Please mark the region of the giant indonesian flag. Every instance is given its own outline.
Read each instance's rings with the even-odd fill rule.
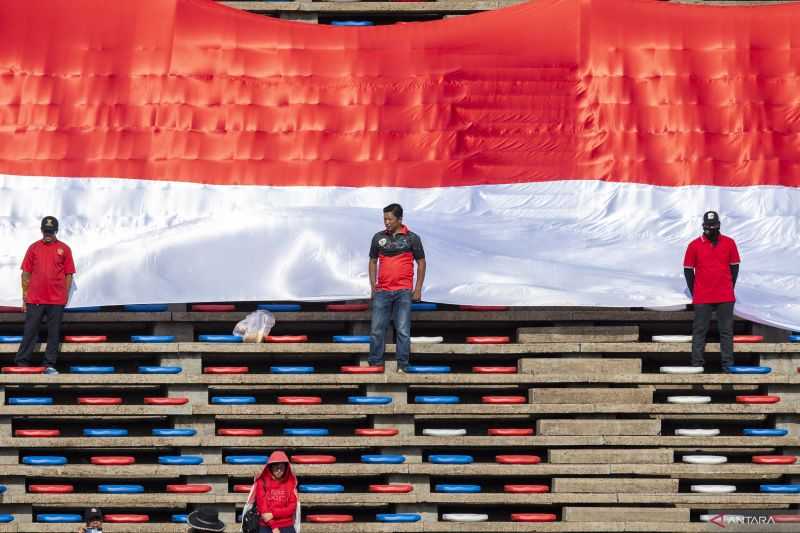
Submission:
[[[382,228],[382,206],[395,201],[406,206],[406,224],[423,238],[429,266],[424,298],[447,303],[555,306],[663,306],[687,303],[681,263],[687,242],[699,235],[703,211],[720,210],[724,233],[736,239],[742,255],[737,314],[761,322],[800,329],[800,6],[714,7],[669,4],[653,0],[540,0],[505,9],[441,21],[360,28],[311,25],[248,14],[205,0],[2,0],[0,8],[0,304],[19,305],[19,266],[27,245],[37,238],[40,217],[51,213],[61,219],[60,237],[73,247],[78,269],[73,305],[236,300],[333,300],[368,296],[367,257],[371,235]]]

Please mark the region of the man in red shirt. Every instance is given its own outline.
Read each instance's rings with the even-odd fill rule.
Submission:
[[[45,358],[46,374],[57,374],[55,367],[59,349],[63,311],[68,300],[75,269],[71,249],[55,237],[59,226],[56,217],[47,216],[41,222],[42,239],[30,245],[23,260],[21,277],[23,308],[26,314],[23,338],[15,358],[17,366],[31,366],[31,357],[38,339],[39,331],[43,317],[47,318],[48,337]]]
[[[691,365],[703,367],[706,337],[713,311],[716,311],[719,333],[722,368],[725,372],[734,364],[733,347],[733,313],[735,301],[734,289],[739,270],[740,256],[734,240],[720,233],[719,215],[712,210],[703,215],[703,234],[688,245],[684,261],[684,272],[688,288],[692,295],[695,313],[693,325],[693,335]]]
[[[410,350],[411,302],[420,300],[426,269],[424,250],[419,236],[412,232],[402,223],[403,209],[399,204],[393,203],[383,209],[385,230],[377,233],[373,237],[370,249],[369,276],[372,293],[372,320],[371,324],[369,364],[377,366],[384,363],[385,336],[391,319],[394,323],[396,334],[396,354],[399,371],[404,372],[408,366]],[[417,277],[414,285],[414,261],[417,261]]]

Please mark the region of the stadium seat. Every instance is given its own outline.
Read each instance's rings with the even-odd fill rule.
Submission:
[[[270,372],[274,374],[311,374],[315,372],[315,366],[299,365],[295,365],[291,366],[285,365],[274,365],[270,367]]]
[[[236,335],[210,334],[205,334],[201,335],[198,335],[198,342],[219,343],[242,343],[244,339],[240,336]]]
[[[365,455],[361,455],[361,462],[369,464],[400,464],[404,463],[406,459],[403,455],[389,454],[367,454]]]
[[[245,366],[211,366],[203,368],[203,372],[207,374],[238,374],[249,373],[249,367]]]
[[[7,490],[7,486],[2,484],[0,484],[0,494],[2,494],[6,492]]]
[[[22,307],[16,306],[0,306],[0,314],[21,313],[23,312]]]
[[[125,514],[116,513],[112,514],[105,514],[103,518],[104,521],[110,523],[146,523],[150,521],[149,515],[141,514]]]
[[[405,523],[416,522],[421,520],[421,515],[414,513],[380,513],[376,515],[376,520],[380,522],[395,523]]]
[[[203,464],[204,460],[202,456],[194,455],[179,455],[175,456],[158,456],[158,463],[164,465],[196,465]]]
[[[717,436],[721,433],[719,429],[696,429],[682,428],[675,430],[675,435],[678,436],[701,437],[708,437]]]
[[[306,516],[306,521],[312,523],[347,523],[355,521],[352,515],[342,514],[311,514]]]
[[[472,372],[482,374],[515,374],[518,372],[518,368],[515,366],[472,366]]]
[[[96,313],[102,310],[102,306],[85,306],[81,307],[70,307],[65,309],[65,312],[70,313]]]
[[[481,396],[481,403],[486,404],[523,404],[527,403],[527,399],[525,396],[517,395],[499,396],[491,395]]]
[[[788,430],[783,428],[746,428],[742,430],[744,436],[764,437],[780,437],[788,435]]]
[[[701,493],[731,493],[736,492],[736,485],[712,484],[691,484],[690,487],[690,492]]]
[[[58,429],[17,429],[13,432],[15,437],[24,438],[47,438],[60,437],[62,432]]]
[[[442,437],[446,437],[463,436],[467,434],[467,430],[462,428],[460,429],[440,429],[430,428],[422,430],[422,434],[426,436]]]
[[[788,494],[796,494],[800,493],[800,484],[760,484],[760,492],[765,493]]]
[[[76,523],[83,522],[83,517],[81,514],[71,513],[41,513],[35,515],[35,521],[43,523]]]
[[[370,308],[368,303],[357,303],[355,304],[329,304],[326,306],[326,310],[332,312],[357,312],[366,311]]]
[[[264,341],[268,343],[303,343],[308,342],[308,335],[283,335],[277,336],[273,335],[269,335],[264,337]]]
[[[414,397],[414,402],[420,404],[456,404],[460,403],[460,399],[458,396],[450,395],[418,395]]]
[[[700,464],[711,465],[722,464],[727,463],[727,457],[723,456],[711,455],[685,455],[681,458],[683,462],[691,464]]]
[[[296,454],[290,456],[290,462],[294,464],[331,464],[336,463],[336,457],[331,455],[309,454]]]
[[[45,371],[46,367],[42,366],[29,367],[7,366],[2,368],[2,373],[7,374],[40,374]]]
[[[773,521],[780,524],[783,523],[800,523],[800,515],[796,514],[772,514],[771,516]]]
[[[485,306],[475,305],[460,305],[458,309],[462,311],[481,312],[492,312],[505,311],[509,310],[509,306],[495,306],[489,305]]]
[[[131,456],[93,456],[89,458],[92,465],[109,466],[131,465],[136,463],[135,457]]]
[[[667,403],[684,404],[703,404],[710,403],[712,399],[710,396],[706,396],[698,395],[694,396],[678,395],[673,396],[667,396]]]
[[[219,436],[253,437],[263,436],[265,430],[258,428],[225,428],[221,429],[218,429],[216,433]]]
[[[541,458],[537,455],[515,454],[503,454],[495,456],[495,461],[500,464],[527,465],[539,464],[541,462]]]
[[[398,483],[396,484],[370,484],[367,490],[371,493],[385,493],[392,494],[409,493],[413,491],[413,484],[406,484]]]
[[[758,343],[764,341],[763,336],[757,335],[734,335],[733,340],[736,343]]]
[[[252,484],[234,484],[232,492],[237,493],[249,493],[252,488]]]
[[[347,365],[340,367],[340,372],[344,373],[353,374],[365,374],[384,373],[384,366],[367,366]]]
[[[442,518],[444,521],[457,522],[478,522],[487,521],[489,517],[489,514],[469,513],[443,513]]]
[[[142,312],[146,313],[165,312],[168,310],[168,304],[133,304],[129,305],[124,306],[125,311],[132,312]]]
[[[264,455],[232,455],[225,457],[225,463],[235,465],[261,465],[267,463],[268,457]]]
[[[546,493],[550,491],[550,487],[548,485],[540,484],[505,484],[503,490],[504,492],[509,493],[522,493],[529,494],[542,493]]]
[[[278,396],[278,404],[285,405],[315,405],[322,404],[322,398],[317,396]]]
[[[445,493],[480,493],[482,489],[480,485],[476,484],[463,484],[442,483],[434,485],[434,492]]]
[[[693,340],[691,335],[655,335],[651,338],[653,342],[666,343],[689,343]]]
[[[330,435],[330,431],[325,428],[283,428],[283,436],[296,437],[321,437]]]
[[[439,344],[444,342],[444,338],[441,336],[416,336],[414,337],[410,337],[411,344]]]
[[[188,403],[189,399],[186,397],[145,397],[143,400],[145,405],[183,405]]]
[[[188,515],[186,514],[172,514],[170,518],[170,522],[173,523],[187,523],[188,521]]]
[[[411,373],[437,373],[435,374],[450,373],[452,368],[448,365],[409,365],[406,370],[406,372]]]
[[[52,397],[10,397],[6,400],[8,405],[32,406],[53,405],[54,401]]]
[[[103,335],[68,335],[64,337],[64,342],[71,343],[102,343],[107,342],[107,336]]]
[[[182,367],[174,366],[138,366],[138,372],[142,374],[178,374],[182,372]]]
[[[510,343],[510,337],[506,336],[471,336],[466,338],[466,342],[469,344],[506,344]]]
[[[193,304],[190,308],[192,312],[204,312],[211,313],[232,312],[236,311],[236,306],[233,304]]]
[[[736,403],[745,404],[772,404],[780,402],[780,396],[774,395],[736,395]]]
[[[28,486],[28,493],[45,494],[64,494],[73,493],[75,489],[73,484],[32,484]]]
[[[83,437],[126,437],[129,433],[127,429],[119,428],[86,428],[82,430]]]
[[[0,335],[0,344],[17,344],[22,342],[23,337],[14,335]]]
[[[175,336],[171,335],[131,335],[131,341],[135,343],[171,343],[175,342]]]
[[[434,303],[422,302],[416,302],[411,304],[411,308],[412,312],[429,311],[434,311],[438,309],[438,305]]]
[[[512,522],[553,522],[557,520],[557,516],[552,513],[512,513],[511,518]]]
[[[327,494],[342,493],[345,489],[343,485],[339,484],[318,484],[300,483],[297,487],[299,493],[308,493]]]
[[[366,335],[334,335],[333,338],[333,342],[338,343],[370,343],[370,336]]]
[[[470,464],[474,462],[474,458],[470,455],[454,454],[434,454],[429,456],[428,461],[433,464]]]
[[[486,433],[490,436],[519,437],[518,436],[534,436],[534,428],[489,428]]]
[[[110,365],[74,365],[69,367],[69,372],[77,374],[111,374],[116,372],[115,367]]]
[[[273,312],[297,312],[301,311],[301,304],[258,304],[256,309],[263,310]]]
[[[661,373],[678,374],[698,374],[704,372],[704,367],[698,366],[663,366],[659,368]]]
[[[795,464],[797,461],[797,457],[793,455],[757,455],[752,457],[752,462],[756,464],[775,465],[786,465]]]
[[[375,437],[390,437],[398,435],[399,430],[395,428],[357,428],[354,433],[356,436]]]
[[[195,436],[198,430],[191,428],[160,428],[158,429],[152,429],[152,435],[159,437],[188,437]]]
[[[21,459],[23,464],[33,466],[58,466],[67,464],[67,458],[62,456],[25,456]]]
[[[735,374],[766,374],[770,373],[772,369],[770,367],[762,366],[755,366],[735,365],[728,368],[728,372]]]
[[[364,405],[385,405],[393,402],[391,396],[348,396],[347,401],[349,404]]]
[[[211,404],[226,405],[240,405],[255,404],[257,399],[253,396],[215,396],[211,398]]]
[[[789,342],[800,342],[800,334],[794,334],[789,336]]]
[[[0,513],[0,523],[10,523],[14,521],[14,515],[6,513]]]
[[[208,493],[212,490],[212,486],[209,484],[167,484],[165,488],[167,493],[194,494]]]
[[[102,493],[117,494],[133,494],[144,493],[144,486],[137,484],[100,484],[98,487],[98,492]]]
[[[76,402],[80,405],[89,405],[100,406],[115,405],[119,405],[123,404],[123,399],[120,397],[78,397]]]

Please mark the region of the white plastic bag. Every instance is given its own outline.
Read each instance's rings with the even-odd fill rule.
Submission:
[[[264,337],[268,335],[275,323],[275,318],[269,311],[263,310],[258,310],[249,314],[241,321],[237,323],[232,334],[243,337],[243,342],[248,343],[258,343],[263,341]]]

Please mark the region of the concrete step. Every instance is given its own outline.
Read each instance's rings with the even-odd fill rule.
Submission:
[[[567,342],[637,342],[639,338],[639,329],[638,325],[610,326],[566,325],[568,326],[542,327],[525,327],[517,329],[517,339],[518,343]]]

